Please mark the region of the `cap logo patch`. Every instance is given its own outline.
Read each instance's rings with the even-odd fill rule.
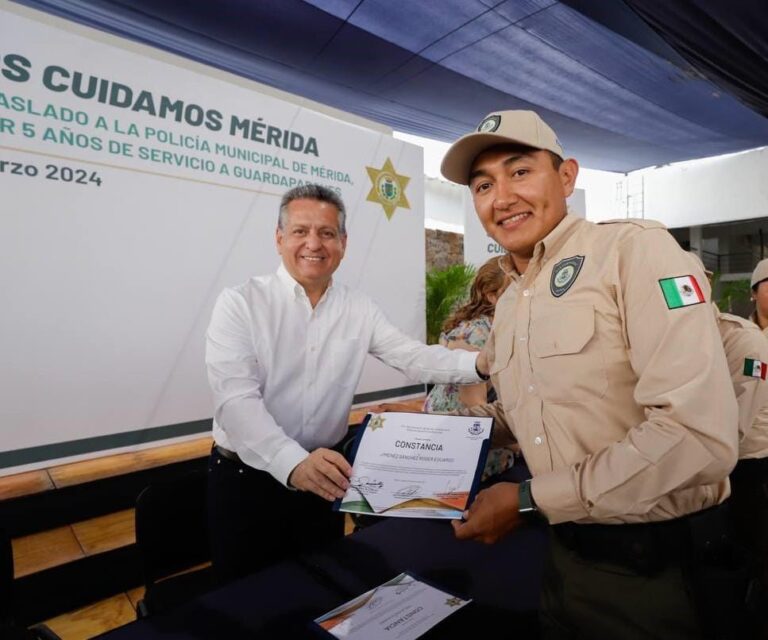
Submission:
[[[585,257],[581,255],[577,255],[559,261],[553,268],[550,283],[550,290],[553,296],[558,298],[565,294],[571,287],[580,273]]]
[[[483,120],[477,128],[477,131],[483,133],[488,133],[496,131],[499,127],[501,123],[501,116],[497,115],[492,115]]]

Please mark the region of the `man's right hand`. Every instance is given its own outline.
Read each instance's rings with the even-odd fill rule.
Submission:
[[[479,492],[468,511],[463,512],[463,521],[453,520],[452,524],[456,537],[461,540],[475,540],[488,544],[494,543],[518,527],[522,524],[522,518],[519,512],[519,484],[507,482],[499,482]]]
[[[288,479],[289,485],[299,490],[312,492],[329,501],[333,501],[344,496],[349,484],[348,478],[352,475],[352,468],[344,457],[339,453],[330,449],[320,448],[314,451],[293,469]]]

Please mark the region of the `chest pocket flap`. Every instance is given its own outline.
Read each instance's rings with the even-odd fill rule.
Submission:
[[[535,355],[540,358],[546,358],[559,355],[575,354],[581,352],[593,336],[595,331],[595,319],[594,309],[591,305],[569,306],[560,313],[532,319],[533,327],[531,341]]]

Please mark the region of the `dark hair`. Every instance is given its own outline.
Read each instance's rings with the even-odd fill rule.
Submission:
[[[559,170],[560,167],[564,161],[562,157],[552,151],[546,150],[549,155],[552,163],[555,170]]]
[[[331,204],[337,209],[338,215],[338,226],[340,235],[346,235],[346,213],[345,206],[340,196],[335,192],[329,188],[318,184],[304,184],[289,190],[282,196],[279,208],[279,213],[277,226],[279,230],[284,230],[288,217],[287,207],[292,201],[302,199],[308,199]]]
[[[478,269],[470,290],[469,300],[450,315],[443,325],[443,331],[447,333],[464,321],[480,317],[484,315],[489,316],[493,315],[495,304],[488,300],[488,295],[497,294],[505,287],[507,276],[499,263],[499,258],[495,257],[487,261]]]

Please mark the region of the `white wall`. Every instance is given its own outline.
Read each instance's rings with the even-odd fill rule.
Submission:
[[[622,186],[625,178],[624,174],[590,169],[581,166],[577,180],[576,187],[584,192],[585,200],[584,211],[588,220],[596,222],[617,218],[626,217],[626,211],[622,196]]]
[[[631,173],[628,178],[641,178],[643,182],[644,217],[659,220],[671,228],[717,223],[768,216],[768,147],[742,153],[703,159],[656,168],[646,169]]]
[[[441,179],[425,177],[425,224],[427,228],[463,233],[465,223],[461,195],[467,188]]]

